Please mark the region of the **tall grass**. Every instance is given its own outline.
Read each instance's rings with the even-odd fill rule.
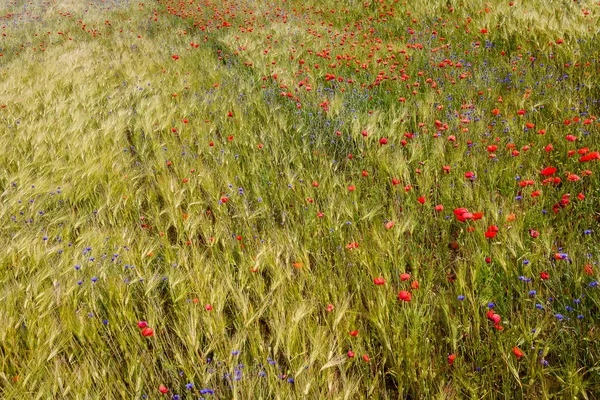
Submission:
[[[600,390],[598,330],[600,298],[597,287],[598,239],[600,216],[599,161],[579,162],[580,157],[599,150],[600,114],[598,27],[599,6],[592,2],[489,2],[297,1],[73,1],[28,2],[17,0],[6,4],[0,24],[0,201],[0,392],[3,398],[348,398],[595,398]],[[460,222],[453,211],[463,207],[484,217]],[[551,166],[561,183],[543,183],[542,169]],[[137,321],[145,321],[155,334],[143,337]],[[398,299],[399,291],[410,292],[410,302]],[[485,238],[493,225],[499,229],[494,238]]]

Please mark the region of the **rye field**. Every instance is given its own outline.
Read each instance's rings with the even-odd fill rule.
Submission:
[[[2,0],[0,12],[0,399],[600,399],[600,3],[596,0],[443,0],[270,0]]]

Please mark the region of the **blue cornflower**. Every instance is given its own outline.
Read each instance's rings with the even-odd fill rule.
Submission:
[[[457,297],[459,301],[463,301],[465,298],[465,296],[464,295],[460,295]]]

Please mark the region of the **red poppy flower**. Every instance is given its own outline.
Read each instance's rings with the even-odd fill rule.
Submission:
[[[600,152],[596,151],[595,152],[591,152],[583,156],[579,159],[579,162],[587,162],[592,160],[596,160],[600,159]]]
[[[386,283],[385,279],[381,277],[378,277],[373,279],[374,284],[378,285],[382,285]]]
[[[517,347],[513,347],[512,352],[513,350],[514,355],[519,359],[524,356],[524,353]]]
[[[167,391],[169,391],[167,387],[161,384],[159,387],[159,389],[160,393],[165,394],[169,392]]]
[[[452,365],[454,361],[456,358],[456,354],[451,354],[447,356],[449,365]]]
[[[481,219],[484,215],[484,213],[482,212],[476,212],[475,214],[474,212],[472,218],[474,221],[477,220]]]
[[[529,232],[532,238],[537,238],[539,236],[539,232],[535,230],[530,229]]]
[[[142,328],[141,334],[146,337],[152,337],[154,334],[154,332],[152,328],[146,327],[143,330]]]
[[[589,276],[590,276],[594,275],[594,271],[592,265],[590,264],[586,264],[584,267],[584,273]]]
[[[400,291],[398,295],[398,298],[403,301],[408,302],[411,300],[412,296],[410,292],[403,290],[404,291]]]
[[[540,175],[541,174],[544,176],[550,176],[554,174],[557,170],[556,168],[552,167],[547,167],[540,171]]]

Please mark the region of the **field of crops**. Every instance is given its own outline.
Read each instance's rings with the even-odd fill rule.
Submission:
[[[600,398],[600,3],[596,0],[461,1],[335,0],[145,0],[4,0],[0,12],[0,399],[251,399]]]

